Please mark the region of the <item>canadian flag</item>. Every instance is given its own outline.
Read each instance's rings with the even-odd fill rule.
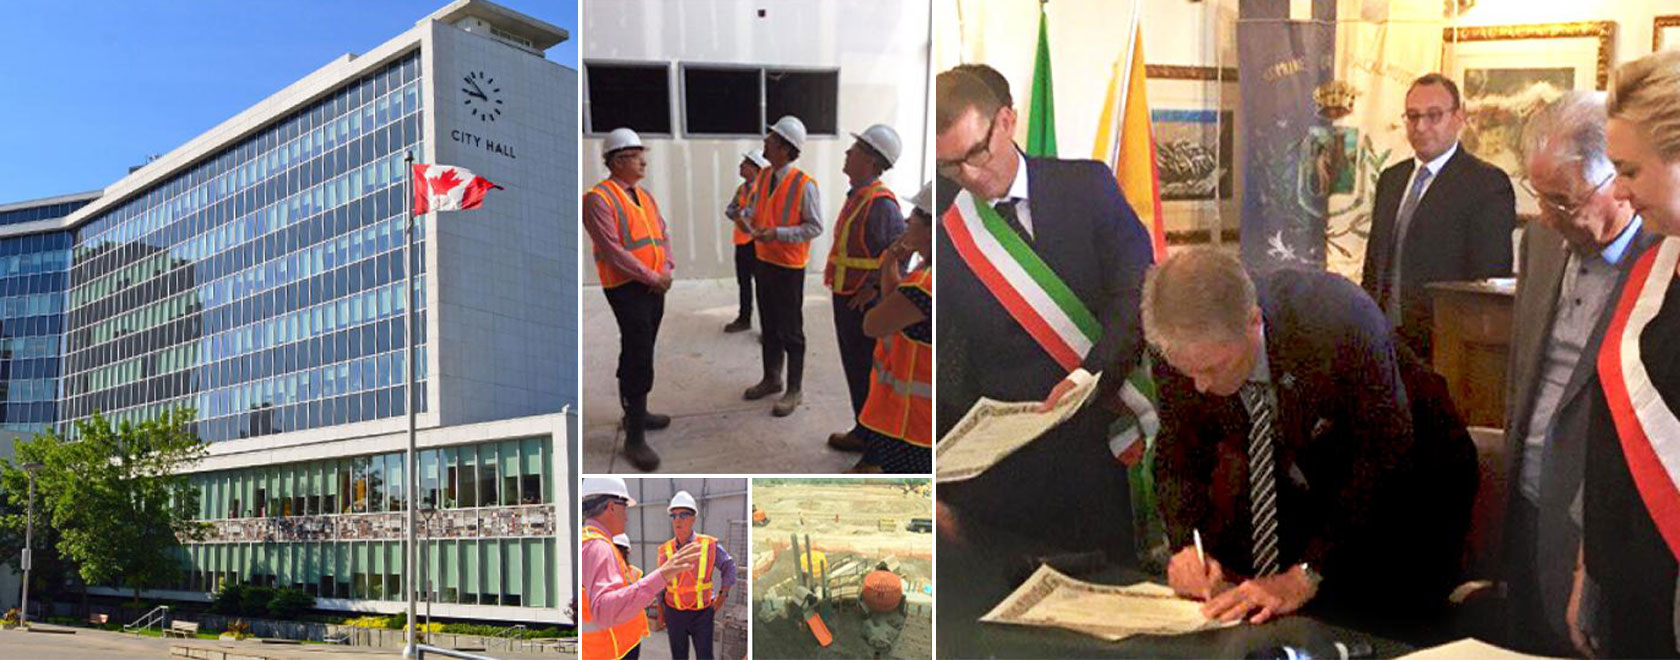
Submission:
[[[502,189],[502,187],[463,168],[453,166],[420,164],[416,162],[413,166],[413,214],[418,215],[433,211],[449,211],[473,209],[481,205],[486,194],[491,189]]]

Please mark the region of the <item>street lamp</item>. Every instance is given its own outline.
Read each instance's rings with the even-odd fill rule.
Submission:
[[[20,625],[26,627],[28,623],[28,601],[30,582],[30,574],[32,567],[32,544],[33,506],[36,472],[44,466],[38,462],[29,462],[21,465],[28,475],[28,496],[26,532],[26,541],[22,555],[23,585],[21,603]]]
[[[438,512],[430,500],[423,502],[420,511],[423,521],[420,558],[421,583],[424,590],[426,601],[425,618],[421,630],[428,632],[431,621],[431,607],[434,592],[429,573],[429,558],[430,550],[429,545],[431,521]]]

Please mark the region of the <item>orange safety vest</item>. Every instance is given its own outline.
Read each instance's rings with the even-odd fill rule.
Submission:
[[[620,241],[625,250],[656,273],[661,271],[668,255],[669,243],[656,203],[652,196],[639,187],[634,189],[636,197],[634,201],[617,182],[607,178],[584,194],[600,196],[614,212]],[[594,256],[603,288],[613,288],[635,280],[629,275],[612,266],[598,249]]]
[[[745,181],[738,187],[733,199],[735,208],[739,210],[747,210],[751,208],[753,187],[756,179],[749,181]],[[733,228],[733,245],[739,246],[749,244],[753,239],[751,235],[741,230],[738,225]]]
[[[712,582],[711,577],[713,557],[713,549],[717,540],[711,536],[695,533],[692,542],[701,544],[700,558],[697,567],[681,573],[667,584],[665,595],[665,603],[676,610],[704,610],[712,605]],[[660,546],[657,553],[659,565],[664,565],[668,558],[677,551],[676,539],[672,538]]]
[[[585,588],[580,590],[582,660],[619,660],[639,644],[641,639],[648,635],[649,629],[645,611],[637,612],[633,617],[610,627],[602,627],[596,624],[591,610],[588,592]],[[610,547],[621,578],[631,575],[630,569],[607,533],[594,525],[587,525],[583,528],[581,545],[596,541],[603,542]],[[631,588],[634,582],[621,580],[620,584],[609,589],[614,590]]]
[[[783,226],[791,227],[800,225],[805,184],[813,179],[796,168],[791,168],[776,188],[772,189],[770,183],[773,172],[770,168],[764,168],[755,183],[756,197],[754,202],[752,222],[755,227],[773,228]],[[785,242],[773,240],[755,241],[755,253],[759,260],[786,268],[804,269],[809,262],[809,242]]]
[[[897,204],[897,198],[878,180],[849,194],[840,212],[824,273],[824,285],[837,294],[852,294],[860,289],[867,276],[880,269],[880,254],[871,254],[865,239],[868,226],[868,211],[878,199]]]
[[[645,608],[632,619],[640,624],[635,631],[638,639],[648,637],[651,633],[648,618],[646,614],[646,608]],[[644,572],[639,568],[633,565],[628,565],[630,573],[630,584],[634,584],[640,581],[644,576]]]
[[[933,346],[914,340],[901,331],[878,341],[874,356],[870,392],[857,421],[863,425],[886,436],[899,439],[916,446],[931,447],[933,443],[932,386]],[[910,274],[900,286],[916,288],[932,296],[931,267]]]

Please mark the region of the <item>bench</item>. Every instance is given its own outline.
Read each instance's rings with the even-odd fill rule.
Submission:
[[[196,638],[200,626],[197,622],[176,620],[172,622],[168,628],[164,631],[165,637],[171,637]]]
[[[96,613],[88,615],[86,622],[91,625],[98,626],[102,626],[109,623],[109,614]]]

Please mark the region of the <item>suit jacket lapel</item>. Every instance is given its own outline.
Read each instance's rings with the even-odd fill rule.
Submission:
[[[1558,409],[1562,409],[1577,395],[1596,372],[1597,355],[1602,345],[1603,337],[1617,302],[1616,296],[1607,300],[1583,349],[1581,357],[1559,400]],[[1627,279],[1634,261],[1651,245],[1659,238],[1655,233],[1645,232],[1642,225],[1631,241],[1630,249],[1623,254],[1614,291],[1620,291]]]
[[[1538,314],[1516,320],[1537,330],[1526,334],[1522,345],[1513,347],[1514,364],[1523,366],[1523,373],[1512,373],[1518,384],[1514,404],[1513,428],[1523,429],[1532,415],[1535,386],[1539,382],[1544,360],[1544,351],[1551,333],[1545,330],[1551,328],[1556,315],[1556,302],[1568,264],[1569,252],[1561,237],[1547,236],[1549,240],[1532,242],[1528,248],[1535,251],[1535,258],[1531,264],[1525,264],[1524,278],[1530,278],[1525,285],[1525,293],[1538,297]],[[1592,362],[1583,356],[1582,365]],[[1582,370],[1578,364],[1577,373]]]

